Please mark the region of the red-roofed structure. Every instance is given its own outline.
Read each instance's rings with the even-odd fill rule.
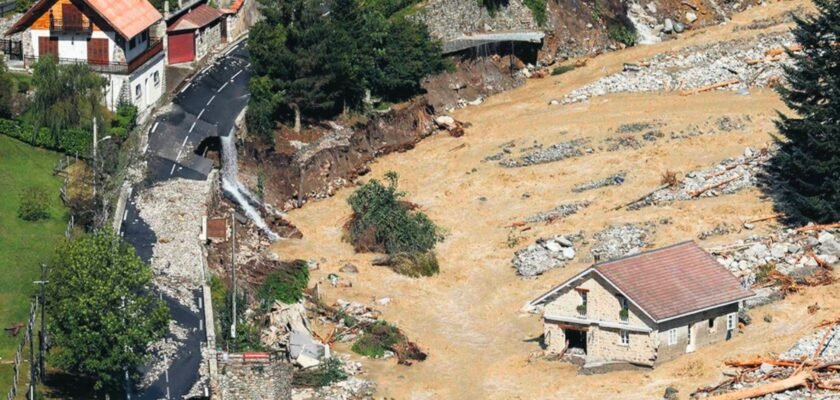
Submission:
[[[542,307],[545,324],[545,340],[551,352],[564,352],[567,346],[582,348],[585,353],[584,361],[591,366],[617,362],[651,366],[706,345],[731,338],[735,331],[740,303],[754,294],[737,280],[737,278],[694,242],[684,242],[675,245],[596,264],[590,267],[527,304],[529,308]]]
[[[215,46],[227,42],[228,31],[228,25],[225,18],[227,14],[221,10],[210,6],[203,0],[198,0],[167,17],[168,55],[169,64],[175,64],[195,61],[201,59]]]

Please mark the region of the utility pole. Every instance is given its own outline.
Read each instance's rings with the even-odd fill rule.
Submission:
[[[45,358],[47,333],[46,328],[46,322],[45,309],[46,305],[45,294],[45,285],[49,282],[47,279],[47,264],[41,264],[41,280],[34,282],[40,285],[40,295],[39,302],[41,309],[41,326],[39,336],[39,364],[40,377],[43,382],[46,376],[46,363]]]
[[[231,214],[232,220],[232,231],[231,254],[232,285],[232,315],[231,334],[231,338],[236,339],[236,322],[237,317],[236,310],[236,297],[237,293],[236,278],[235,250],[236,246],[236,230],[235,228],[236,224],[235,211]]]
[[[36,376],[36,367],[34,355],[34,345],[33,328],[32,319],[30,319],[27,324],[27,329],[30,346],[30,366],[29,399],[34,400]]]
[[[93,149],[92,153],[93,157],[93,197],[95,201],[96,196],[97,176],[96,178],[97,172],[96,162],[97,156],[97,148],[98,144],[97,131],[97,122],[96,117],[93,117]]]

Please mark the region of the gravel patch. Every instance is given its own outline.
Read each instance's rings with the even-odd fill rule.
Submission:
[[[578,211],[587,207],[591,204],[588,200],[577,202],[562,204],[548,211],[542,212],[527,218],[526,222],[530,223],[547,222],[552,222],[557,221],[566,217],[577,213]]]
[[[649,238],[655,231],[655,225],[651,223],[643,223],[641,224],[632,224],[614,225],[594,235],[595,244],[591,248],[590,252],[596,262],[608,261],[614,259],[639,253],[646,247],[650,246]]]
[[[574,247],[574,243],[583,239],[583,235],[580,233],[564,236],[560,235],[549,238],[540,238],[533,244],[524,249],[517,251],[514,255],[512,262],[513,266],[521,277],[534,277],[552,269],[564,267],[567,261],[573,260],[576,256],[576,252]]]

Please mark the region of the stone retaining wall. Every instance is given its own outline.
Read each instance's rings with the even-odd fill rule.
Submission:
[[[538,30],[542,29],[536,22],[530,9],[523,4],[522,0],[510,0],[506,6],[499,8],[492,17],[487,9],[479,6],[478,0],[430,0],[424,9],[410,17],[427,25],[431,34],[445,41],[458,37],[465,33],[491,31],[530,30]]]

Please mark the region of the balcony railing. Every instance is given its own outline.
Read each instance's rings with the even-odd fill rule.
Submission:
[[[91,23],[88,19],[74,20],[66,20],[50,17],[50,31],[56,33],[91,33],[93,28]]]
[[[159,54],[163,52],[163,41],[159,38],[151,38],[150,46],[142,53],[137,56],[128,63],[124,62],[100,62],[96,60],[65,58],[58,58],[56,59],[59,64],[86,64],[90,70],[101,73],[114,74],[129,74],[140,68],[147,62]],[[37,61],[37,57],[28,56],[25,61],[25,65],[29,67]]]

